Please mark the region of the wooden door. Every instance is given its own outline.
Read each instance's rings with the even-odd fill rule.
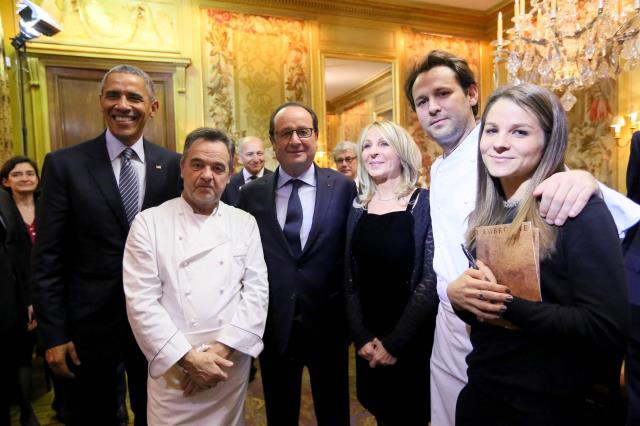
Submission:
[[[76,68],[72,67],[46,66],[51,142],[51,150],[74,145],[96,137],[106,128],[100,108],[99,99],[99,88],[101,79],[107,70]],[[156,96],[159,102],[159,109],[155,117],[148,120],[144,130],[144,136],[153,142],[172,150],[176,149],[175,132],[175,121],[173,99],[173,77],[171,72],[148,72],[155,85]]]

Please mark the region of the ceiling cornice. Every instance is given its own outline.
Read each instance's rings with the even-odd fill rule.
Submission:
[[[402,3],[393,4],[377,1],[355,0],[274,0],[267,2],[263,0],[237,0],[233,3],[257,6],[264,6],[293,11],[307,13],[369,19],[395,23],[421,31],[471,38],[487,39],[492,24],[489,22],[500,8],[485,12],[445,6],[426,4],[415,5]]]

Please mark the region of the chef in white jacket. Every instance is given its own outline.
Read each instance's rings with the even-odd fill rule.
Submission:
[[[182,196],[138,214],[132,224],[126,245],[123,264],[124,286],[129,320],[137,341],[149,362],[148,397],[148,420],[150,425],[241,425],[251,357],[256,357],[263,348],[262,337],[267,313],[268,297],[267,269],[264,261],[259,232],[254,217],[219,201],[228,180],[231,141],[222,131],[203,127],[190,133],[186,139],[181,165],[184,188]]]

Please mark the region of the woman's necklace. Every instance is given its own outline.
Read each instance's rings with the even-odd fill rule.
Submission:
[[[520,200],[516,200],[510,199],[512,200],[507,200],[503,201],[504,208],[511,209],[519,206]]]

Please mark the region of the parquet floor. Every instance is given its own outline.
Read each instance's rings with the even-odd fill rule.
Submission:
[[[37,417],[42,426],[56,426],[63,425],[54,418],[54,412],[51,408],[51,403],[53,399],[53,391],[46,392],[42,362],[42,358],[34,358],[34,375],[33,379],[34,389],[32,403]],[[250,384],[245,405],[245,412],[246,426],[261,426],[266,425],[262,387],[259,370],[255,380]],[[350,384],[351,406],[351,424],[355,426],[376,426],[375,420],[358,402],[355,397],[354,354],[352,349],[350,356]],[[314,413],[308,374],[305,372],[303,379],[300,421],[300,426],[310,426],[316,424]],[[19,410],[15,405],[12,409],[12,425],[19,426]],[[128,417],[133,418],[131,411]]]

